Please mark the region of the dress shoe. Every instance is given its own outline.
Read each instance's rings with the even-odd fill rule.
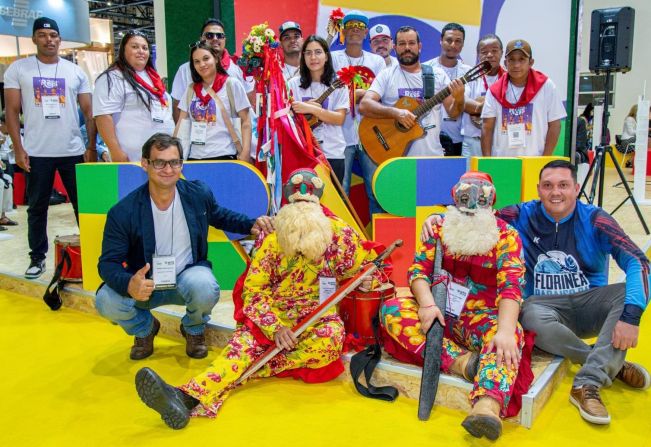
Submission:
[[[473,436],[479,438],[483,436],[493,441],[500,437],[502,430],[502,422],[500,418],[500,403],[493,398],[484,396],[478,399],[474,405],[468,417],[465,418],[461,425]]]
[[[198,400],[169,385],[150,368],[142,368],[137,373],[135,379],[136,389],[141,400],[149,407],[158,412],[165,423],[171,428],[176,429],[180,429],[184,427],[188,424],[190,417],[190,410],[196,406],[199,402]]]
[[[577,388],[572,388],[570,395],[570,402],[578,408],[582,418],[591,423],[601,425],[605,425],[610,423],[610,417],[608,412],[600,397],[599,388],[594,385],[587,384]]]
[[[644,390],[648,388],[651,384],[651,377],[648,371],[641,365],[631,362],[624,362],[624,364],[616,377],[618,379],[633,388]]]
[[[186,340],[186,353],[189,357],[197,359],[201,359],[206,357],[208,352],[207,347],[205,343],[205,337],[204,333],[198,334],[197,335],[187,334],[182,324],[181,323],[180,329],[181,333]]]
[[[153,326],[151,332],[147,336],[143,337],[135,337],[134,344],[131,349],[130,356],[131,360],[140,360],[149,357],[153,353],[154,349],[153,341],[160,329],[160,322],[155,318],[153,318]]]

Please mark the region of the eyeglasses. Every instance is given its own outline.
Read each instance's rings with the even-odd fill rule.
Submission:
[[[167,164],[173,169],[177,169],[181,168],[183,164],[183,159],[162,160],[164,159],[148,159],[147,161],[152,165],[154,169],[159,170],[163,170]]]
[[[363,30],[367,29],[367,27],[363,22],[355,21],[349,21],[344,25],[344,29],[356,29]]]
[[[306,58],[309,58],[313,56],[319,57],[324,55],[325,53],[323,50],[319,49],[315,50],[307,50],[303,53]]]
[[[221,32],[206,32],[202,34],[205,40],[221,39],[225,39],[226,35],[225,33]]]

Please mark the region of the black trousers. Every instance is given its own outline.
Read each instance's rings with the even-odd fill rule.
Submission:
[[[440,132],[440,142],[444,150],[444,156],[461,156],[462,152],[462,142],[454,143],[450,137],[446,134]]]
[[[29,157],[31,172],[25,173],[26,181],[26,191],[28,207],[27,213],[28,217],[28,239],[30,250],[30,258],[35,261],[44,260],[48,249],[47,226],[47,216],[50,198],[56,171],[58,171],[65,187],[70,201],[72,203],[77,223],[79,223],[75,165],[83,162],[83,155],[66,157]],[[99,189],[103,185],[98,185]]]
[[[328,161],[329,162],[332,169],[340,183],[343,185],[344,174],[345,168],[345,159],[333,159],[329,158]]]

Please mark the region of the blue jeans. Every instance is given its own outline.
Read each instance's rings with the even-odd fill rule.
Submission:
[[[123,296],[105,284],[97,292],[95,305],[100,315],[120,325],[127,334],[142,338],[150,334],[153,326],[153,317],[150,310],[163,305],[174,304],[186,306],[186,314],[182,319],[182,323],[187,334],[197,335],[203,333],[213,308],[219,299],[220,290],[212,271],[206,266],[194,266],[185,270],[177,276],[177,285],[175,289],[154,291],[148,301],[137,301],[128,296]]]
[[[344,176],[343,187],[346,194],[349,195],[352,175],[352,170],[355,158],[359,160],[366,192],[369,202],[369,215],[381,213],[385,213],[384,209],[380,206],[375,197],[372,187],[372,182],[377,166],[368,156],[359,144],[347,146],[345,149],[345,155]]]

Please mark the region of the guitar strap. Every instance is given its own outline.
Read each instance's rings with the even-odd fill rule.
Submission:
[[[423,87],[424,100],[427,100],[435,95],[435,78],[432,66],[425,64],[421,64]]]

